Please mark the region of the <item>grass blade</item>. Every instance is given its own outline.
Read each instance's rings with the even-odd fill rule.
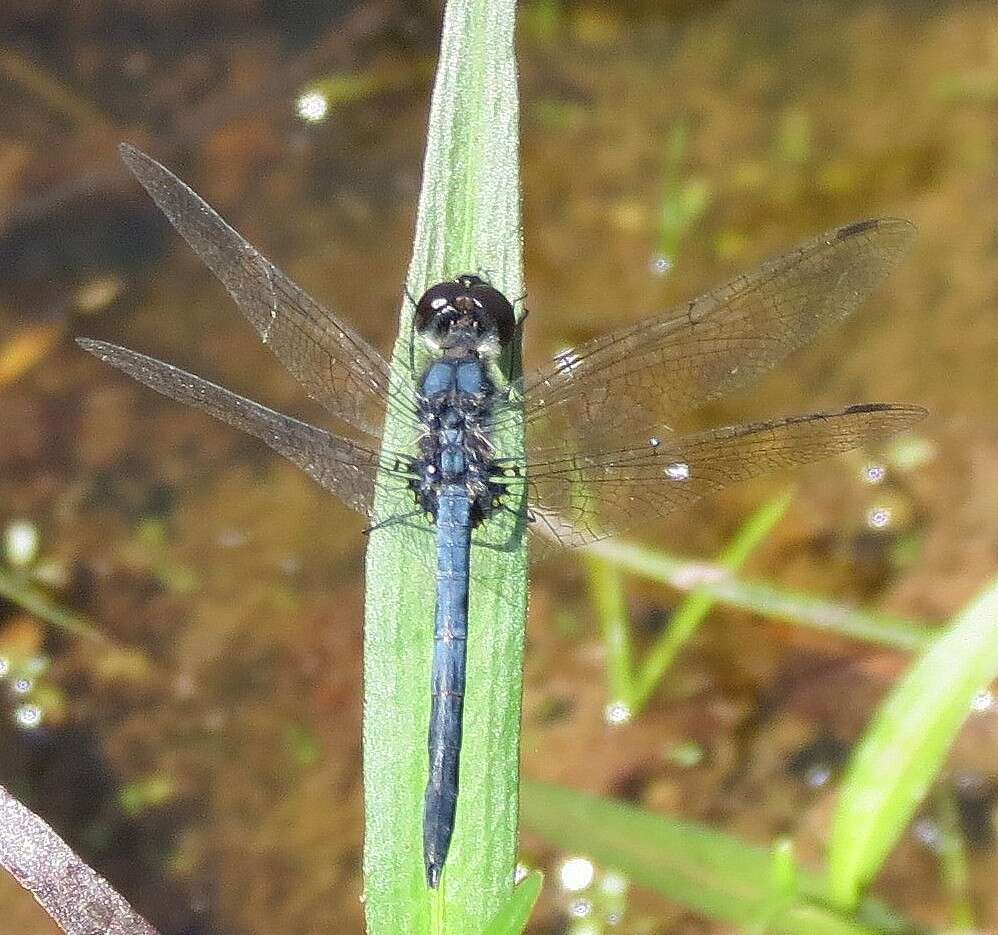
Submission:
[[[690,593],[673,615],[669,625],[643,659],[635,679],[631,701],[633,713],[637,714],[644,708],[680,651],[689,641],[716,602],[715,598],[707,591],[697,589]],[[738,570],[765,539],[785,514],[793,497],[793,490],[787,490],[766,503],[752,514],[718,558],[718,566],[733,572]]]
[[[533,870],[516,887],[506,903],[485,929],[485,935],[520,935],[525,929],[542,888],[543,876],[539,871]]]
[[[526,605],[526,559],[519,534],[509,516],[495,515],[481,530],[495,548],[474,547],[464,739],[456,830],[440,889],[432,894],[425,885],[421,835],[433,622],[432,535],[395,525],[373,533],[368,549],[365,642],[364,764],[366,819],[365,863],[367,924],[369,933],[476,932],[502,908],[512,890],[516,847],[522,647]],[[450,0],[446,7],[441,53],[433,95],[413,257],[407,279],[409,292],[418,296],[428,285],[463,272],[482,271],[509,297],[522,296],[518,143],[518,105],[513,47],[515,0]],[[394,362],[408,370],[412,306],[404,304]],[[496,439],[501,455],[522,450],[522,427],[512,426]],[[380,497],[379,517],[411,511],[411,499]],[[398,450],[407,434],[390,415],[385,424],[385,448]],[[515,350],[503,364],[515,378],[520,354]]]
[[[599,623],[607,656],[606,669],[608,696],[607,711],[619,711],[622,720],[629,720],[634,711],[633,694],[633,652],[630,634],[631,624],[625,598],[623,574],[613,564],[590,556],[587,560],[590,594]]]
[[[797,869],[796,886],[789,885],[775,873],[773,853],[703,826],[645,812],[630,805],[550,785],[527,781],[523,782],[523,824],[568,851],[584,853],[664,897],[702,915],[755,930],[760,928],[789,935],[861,935],[875,930],[860,919],[869,916],[881,931],[911,931],[907,925],[876,904],[865,905],[855,919],[846,918],[814,901],[823,893],[823,878]]]
[[[939,773],[948,752],[971,709],[972,699],[998,676],[998,582],[997,578],[913,664],[880,708],[869,729],[854,752],[842,786],[828,846],[830,896],[839,906],[853,907],[865,885],[874,877]]]
[[[697,590],[719,602],[777,620],[908,651],[922,650],[929,645],[939,631],[923,623],[889,614],[866,612],[803,593],[775,587],[766,583],[738,578],[721,566],[678,556],[625,541],[609,539],[589,545],[586,551],[637,575],[684,591]]]

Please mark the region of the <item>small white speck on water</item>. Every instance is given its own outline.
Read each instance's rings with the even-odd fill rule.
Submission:
[[[661,442],[660,438],[656,436],[649,437],[649,446],[653,448],[657,448],[660,446]]]
[[[867,464],[862,471],[862,478],[865,483],[871,485],[875,485],[881,483],[886,476],[886,467],[881,464]]]
[[[591,885],[595,875],[595,867],[591,861],[583,857],[573,857],[565,860],[559,869],[559,877],[562,889],[569,892],[577,892],[585,889]]]
[[[42,718],[42,710],[38,705],[30,704],[24,704],[17,707],[14,714],[15,721],[18,726],[27,729],[32,729],[40,725]]]
[[[40,537],[36,525],[26,520],[19,520],[9,523],[4,532],[4,551],[8,562],[11,566],[19,568],[27,566],[36,558],[39,548]]]
[[[299,117],[309,123],[317,123],[322,121],[327,117],[329,110],[329,102],[327,96],[317,90],[311,90],[300,95],[296,102],[296,110]]]
[[[867,512],[867,524],[874,529],[884,529],[890,525],[892,517],[891,510],[885,507],[874,507]]]
[[[828,784],[832,777],[832,771],[826,764],[818,763],[808,767],[805,773],[804,778],[807,785],[812,788],[821,788]]]
[[[629,723],[632,717],[632,710],[625,702],[619,701],[613,701],[606,705],[604,709],[604,719],[606,723],[613,726],[617,726]]]
[[[21,695],[26,695],[31,692],[34,686],[34,682],[32,679],[25,677],[21,677],[14,681],[12,688],[15,693]]]
[[[591,915],[593,910],[592,901],[585,899],[580,899],[572,902],[569,908],[570,914],[576,918],[585,918]]]
[[[993,692],[989,689],[984,689],[975,694],[971,702],[971,710],[978,713],[982,713],[990,711],[994,709],[996,705],[996,700]]]
[[[621,896],[627,891],[628,885],[628,879],[619,873],[610,871],[605,874],[602,878],[599,885],[600,890],[607,895],[612,896]]]
[[[675,462],[666,466],[664,470],[665,475],[672,480],[680,481],[689,479],[691,475],[691,469],[689,464],[685,462]]]
[[[674,262],[664,255],[654,256],[650,261],[649,267],[652,274],[658,277],[665,277],[673,268]]]
[[[912,833],[917,840],[930,850],[939,852],[944,843],[944,836],[937,822],[930,818],[922,818],[914,823],[912,827]]]

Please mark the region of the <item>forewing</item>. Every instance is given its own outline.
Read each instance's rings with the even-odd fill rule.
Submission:
[[[922,418],[926,412],[918,407],[869,404],[832,412],[817,413],[758,423],[718,428],[700,433],[656,439],[657,445],[588,454],[557,455],[528,464],[527,489],[537,532],[573,548],[627,530],[688,505],[730,484],[772,471],[800,465],[841,453],[903,430]]]
[[[911,244],[916,230],[910,222],[897,219],[878,219],[857,222],[826,233],[775,260],[661,316],[649,318],[558,355],[552,365],[526,378],[525,416],[528,452],[574,447],[600,447],[607,439],[667,426],[674,415],[698,407],[754,379],[831,324],[849,315],[885,278]]]
[[[168,170],[140,150],[123,144],[120,152],[125,163],[184,239],[220,280],[265,343],[308,393],[331,413],[360,431],[379,437],[384,413],[394,404],[411,416],[412,389],[408,378],[393,373],[388,361],[358,334],[300,288],[233,229],[204,200]]]
[[[206,412],[215,418],[259,439],[300,468],[349,507],[366,516],[371,516],[373,498],[379,462],[378,454],[353,442],[277,412],[215,384],[158,360],[113,344],[86,339],[77,339],[81,347],[161,394]]]

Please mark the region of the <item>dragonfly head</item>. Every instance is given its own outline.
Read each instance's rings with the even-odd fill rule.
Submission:
[[[502,348],[512,340],[515,327],[515,317],[512,305],[504,295],[477,275],[465,274],[435,285],[425,292],[417,304],[415,315],[415,328],[430,347],[442,351],[465,348],[474,350],[481,355],[496,356]]]

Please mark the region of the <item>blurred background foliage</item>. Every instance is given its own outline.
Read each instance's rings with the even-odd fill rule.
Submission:
[[[294,414],[322,418],[246,328],[224,294],[117,163],[116,143],[128,139],[175,169],[274,260],[383,348],[390,346],[409,252],[441,8],[435,3],[238,0],[6,1],[0,11],[0,671],[2,694],[0,781],[52,824],[164,933],[360,931],[360,689],[363,547],[361,523],[267,451],[102,369],[69,340],[77,333],[112,339],[182,365]],[[998,551],[998,325],[998,6],[987,2],[523,2],[520,31],[528,363],[695,294],[816,232],[864,215],[910,216],[922,232],[912,257],[860,314],[753,389],[697,415],[702,425],[879,399],[925,404],[932,414],[914,439],[804,471],[793,499],[747,557],[738,579],[921,626],[951,619],[993,577]],[[524,700],[523,774],[713,828],[762,846],[792,836],[796,862],[816,865],[828,839],[840,772],[880,701],[909,663],[909,651],[767,618],[732,600],[711,604],[671,656],[629,719],[612,706],[613,647],[593,569],[569,556],[534,572]],[[982,692],[933,794],[889,859],[873,890],[907,918],[924,925],[998,926],[994,816],[998,797],[998,713]],[[700,932],[717,926],[577,853],[525,832],[523,860],[549,872],[531,931]],[[776,477],[736,489],[641,534],[647,547],[712,563],[787,481]],[[663,646],[691,580],[622,579],[618,596],[635,660]],[[26,898],[5,885],[4,902],[21,933],[52,931]]]

